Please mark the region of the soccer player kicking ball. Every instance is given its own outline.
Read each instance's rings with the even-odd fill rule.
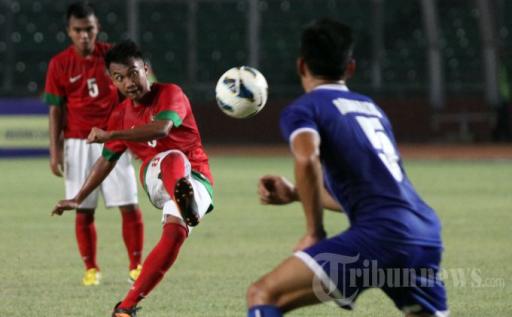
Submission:
[[[372,287],[380,288],[406,316],[448,316],[444,283],[438,278],[442,250],[440,221],[433,210],[419,197],[405,173],[396,145],[389,120],[381,109],[368,97],[350,91],[345,83],[356,68],[352,55],[353,40],[350,28],[333,20],[320,20],[309,25],[302,33],[300,55],[297,66],[305,93],[282,112],[280,123],[283,134],[290,144],[295,164],[295,185],[278,176],[270,175],[262,177],[259,184],[259,193],[262,204],[283,204],[300,201],[306,217],[306,233],[295,247],[296,253],[249,287],[247,294],[249,317],[278,317],[293,309],[326,301],[335,301],[340,307],[351,309],[358,296],[365,290]],[[348,229],[330,238],[326,237],[323,220],[323,208],[344,211],[351,222]]]
[[[66,198],[75,197],[96,159],[101,156],[102,145],[86,143],[87,136],[93,127],[106,128],[109,116],[118,99],[117,91],[105,71],[104,57],[111,44],[96,41],[100,26],[93,9],[88,3],[74,3],[69,6],[67,12],[67,32],[72,42],[70,46],[52,58],[49,64],[43,100],[49,105],[50,157],[50,165],[52,173],[60,178],[64,175]],[[100,269],[96,259],[97,249],[97,236],[94,215],[99,195],[102,194],[107,207],[119,207],[122,217],[122,233],[129,257],[129,277],[132,282],[140,275],[144,237],[142,214],[138,205],[136,175],[129,154],[125,154],[119,160],[115,168],[100,186],[76,206],[75,232],[79,250],[86,269],[82,282],[84,286],[99,285],[101,278]],[[64,140],[60,139],[63,133]]]
[[[110,117],[107,131],[94,127],[88,137],[88,143],[104,143],[102,156],[98,159],[79,192],[73,199],[59,201],[52,213],[60,216],[64,211],[76,208],[102,181],[114,167],[120,155],[128,149],[143,161],[140,172],[140,179],[152,203],[158,208],[163,210],[163,229],[161,239],[147,257],[143,265],[142,272],[124,299],[114,309],[112,316],[117,317],[136,316],[136,306],[159,282],[176,259],[181,246],[187,237],[191,227],[197,225],[202,217],[213,208],[212,201],[212,179],[207,156],[202,145],[199,132],[188,99],[180,88],[173,84],[154,83],[150,86],[147,77],[148,69],[142,54],[136,44],[130,41],[125,41],[114,46],[105,56],[105,64],[114,83],[121,93],[128,98],[116,106]]]

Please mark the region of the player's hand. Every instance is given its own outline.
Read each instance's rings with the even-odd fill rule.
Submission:
[[[96,127],[93,127],[88,136],[87,141],[88,144],[93,143],[103,143],[109,140],[110,138],[110,134],[109,132]]]
[[[50,156],[50,167],[51,171],[54,175],[58,177],[62,177],[63,175],[63,151],[61,146],[55,153],[52,152]]]
[[[308,233],[302,237],[299,241],[295,246],[293,250],[294,252],[303,250],[317,243],[322,240],[326,237],[326,233],[323,229],[319,232],[314,234],[310,233]]]
[[[51,215],[62,215],[64,211],[77,209],[79,207],[79,203],[75,200],[73,199],[69,199],[71,200],[63,200],[59,201],[55,207],[53,209]]]
[[[285,178],[281,176],[271,175],[266,175],[261,177],[258,184],[258,193],[260,200],[261,204],[271,204],[278,205],[287,204],[298,200],[298,196],[294,185],[289,181]]]

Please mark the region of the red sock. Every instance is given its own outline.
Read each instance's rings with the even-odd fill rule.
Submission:
[[[144,237],[144,229],[143,225],[142,214],[139,208],[132,211],[125,211],[121,212],[122,218],[122,233],[124,242],[127,249],[128,254],[130,262],[129,269],[131,270],[136,268],[141,262],[142,253]]]
[[[187,236],[187,230],[183,225],[173,223],[164,224],[161,239],[147,257],[143,265],[142,272],[122,302],[119,307],[127,309],[134,307],[137,303],[150,293],[151,291],[160,281],[176,259],[180,249]]]
[[[94,220],[94,214],[90,213],[77,212],[75,222],[75,230],[79,251],[84,262],[86,269],[97,268],[98,270],[98,266],[96,262],[96,244],[97,238],[95,225]]]
[[[172,152],[166,156],[161,163],[161,177],[165,187],[170,196],[174,199],[174,191],[175,185],[177,181],[185,176],[185,160],[183,154]]]

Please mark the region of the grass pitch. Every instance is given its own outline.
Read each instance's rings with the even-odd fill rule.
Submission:
[[[49,217],[52,207],[63,195],[63,185],[61,180],[51,176],[46,159],[0,160],[2,179],[0,193],[0,316],[18,317],[30,315],[58,317],[63,316],[109,316],[113,306],[128,290],[128,260],[121,237],[120,216],[116,209],[97,208],[99,260],[103,275],[102,286],[86,288],[80,285],[83,269],[74,238],[74,215],[69,213],[61,217]],[[291,249],[303,232],[303,216],[298,204],[282,207],[266,207],[259,205],[255,192],[258,177],[266,173],[292,174],[290,159],[284,157],[252,158],[216,156],[211,159],[215,181],[215,209],[191,235],[177,261],[157,288],[142,303],[141,317],[196,316],[246,316],[245,292],[248,285],[291,254]],[[512,316],[512,252],[510,247],[512,218],[512,161],[409,161],[407,165],[409,176],[424,199],[436,208],[443,222],[443,236],[446,249],[443,264],[452,316]],[[402,316],[380,290],[369,290],[360,297],[353,313],[341,311],[332,305],[320,305],[292,312],[289,316]],[[160,212],[151,206],[142,191],[139,195],[145,221],[145,255],[160,237]],[[329,213],[326,222],[329,234],[333,234],[347,227],[345,216]]]

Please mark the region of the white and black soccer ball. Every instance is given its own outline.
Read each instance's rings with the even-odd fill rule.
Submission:
[[[215,90],[217,103],[221,110],[230,117],[242,119],[253,116],[262,110],[266,103],[268,98],[268,85],[266,79],[257,69],[246,66],[232,68],[225,72],[218,81]]]

